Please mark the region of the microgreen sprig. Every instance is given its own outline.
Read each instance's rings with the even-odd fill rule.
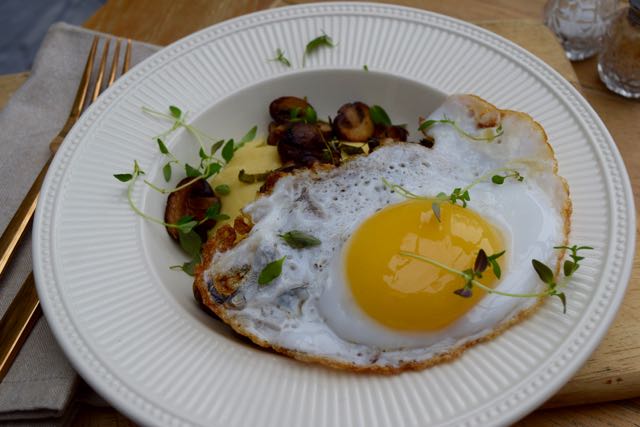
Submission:
[[[135,183],[139,177],[145,173],[140,167],[137,161],[134,161],[133,173],[115,174],[114,177],[121,182],[128,183],[127,192],[127,199],[130,206],[135,213],[147,220],[169,228],[174,228],[178,230],[178,238],[181,248],[192,258],[181,265],[170,266],[171,269],[179,269],[190,275],[193,275],[195,267],[200,261],[200,250],[202,243],[200,236],[195,232],[194,228],[209,220],[217,220],[217,221],[229,219],[227,215],[220,213],[221,207],[220,203],[216,202],[205,211],[204,218],[197,222],[192,216],[188,215],[182,217],[175,223],[168,223],[160,219],[144,213],[135,203],[132,196]]]
[[[133,211],[145,219],[158,224],[171,228],[175,228],[184,233],[189,233],[197,226],[211,219],[218,220],[229,219],[228,215],[220,214],[220,203],[215,203],[206,210],[204,218],[198,222],[191,216],[185,216],[181,218],[175,223],[168,223],[158,218],[148,215],[138,208],[133,200],[133,189],[138,178],[146,173],[140,167],[137,161],[134,161],[133,173],[114,174],[114,177],[121,182],[128,183],[127,190],[127,196],[128,202]]]
[[[579,266],[579,262],[585,258],[578,255],[578,251],[585,250],[593,250],[594,248],[590,246],[580,246],[575,245],[571,246],[557,246],[553,249],[564,250],[562,249],[571,251],[569,255],[572,260],[565,260],[563,266],[563,272],[566,277],[569,277],[578,270]]]
[[[331,37],[327,35],[324,31],[321,36],[319,36],[308,42],[305,48],[302,59],[302,66],[305,66],[307,56],[308,56],[322,47],[327,47],[332,48],[336,46]]]
[[[498,168],[487,173],[477,178],[468,185],[464,187],[458,187],[448,194],[441,192],[434,197],[422,196],[414,194],[398,184],[391,183],[384,178],[382,180],[385,186],[406,198],[432,201],[432,210],[437,220],[441,222],[441,211],[440,207],[441,203],[448,202],[452,204],[458,204],[464,208],[467,206],[467,202],[471,200],[469,192],[473,187],[479,184],[490,180],[494,184],[499,185],[503,184],[505,180],[510,178],[522,183],[524,178],[517,170],[509,168]]]
[[[200,164],[196,167],[184,162],[184,168],[186,176],[191,179],[184,184],[175,188],[161,188],[147,180],[143,181],[153,189],[163,194],[168,194],[178,191],[191,185],[200,179],[208,179],[220,172],[224,166],[230,162],[235,152],[248,142],[254,139],[257,132],[256,125],[251,129],[236,143],[233,139],[226,140],[217,140],[186,122],[187,114],[177,107],[172,105],[169,109],[169,114],[156,111],[143,106],[144,112],[153,116],[172,121],[174,125],[168,130],[155,137],[159,149],[162,154],[168,157],[168,161],[163,167],[163,175],[166,181],[170,180],[172,173],[172,164],[182,164],[170,151],[162,139],[179,128],[184,128],[194,137],[200,146],[199,152]],[[206,147],[207,142],[211,143],[210,148]]]
[[[465,137],[472,140],[477,141],[483,141],[490,142],[503,135],[504,131],[501,124],[495,129],[495,133],[490,135],[482,136],[473,135],[463,130],[454,120],[448,119],[445,115],[445,119],[433,120],[427,120],[421,123],[418,130],[422,132],[426,135],[426,130],[437,124],[446,124],[451,126],[459,133]]]
[[[274,62],[279,62],[288,67],[292,67],[290,62],[286,57],[284,52],[281,48],[277,48],[276,51],[276,56],[268,60]]]
[[[144,183],[153,189],[163,194],[167,194],[178,191],[191,185],[201,179],[207,179],[218,173],[232,159],[235,152],[248,142],[256,138],[257,127],[253,127],[241,140],[235,143],[233,139],[216,141],[211,137],[185,121],[188,115],[172,104],[168,109],[168,113],[159,112],[146,107],[141,108],[144,113],[173,122],[170,129],[154,137],[161,154],[167,157],[167,161],[163,166],[162,171],[165,181],[170,181],[172,174],[172,165],[184,165],[185,173],[189,180],[184,184],[172,189],[158,187],[144,178]],[[200,263],[200,249],[202,242],[200,236],[195,232],[194,228],[210,220],[226,220],[228,216],[220,213],[221,207],[219,203],[214,204],[207,209],[203,218],[199,221],[190,216],[184,216],[174,223],[168,223],[145,213],[134,203],[132,195],[136,181],[145,173],[135,160],[132,173],[117,174],[113,176],[120,181],[128,183],[127,194],[128,203],[136,214],[147,220],[169,228],[174,228],[178,230],[178,240],[183,250],[190,256],[191,260],[181,265],[169,267],[173,269],[180,269],[193,276],[195,264]],[[181,162],[177,157],[172,154],[163,139],[179,128],[183,128],[195,138],[199,145],[200,164],[196,167]],[[222,195],[229,194],[230,190],[229,186],[223,184],[216,187],[216,193]],[[207,143],[211,143],[210,149],[205,148]]]
[[[545,291],[537,293],[511,293],[499,291],[483,284],[476,279],[481,278],[484,271],[491,265],[496,278],[500,278],[501,272],[497,259],[503,255],[505,251],[488,256],[484,250],[480,249],[472,267],[462,271],[451,267],[434,259],[408,252],[402,251],[400,255],[416,259],[441,268],[451,273],[461,276],[465,281],[462,287],[453,291],[457,295],[467,298],[472,296],[474,286],[487,292],[507,297],[524,298],[537,298],[551,296],[557,296],[563,304],[563,313],[566,313],[567,300],[566,295],[561,289],[567,284],[571,276],[579,269],[579,262],[585,258],[577,255],[578,251],[594,249],[589,246],[575,246],[558,246],[553,249],[567,249],[571,251],[570,256],[572,260],[566,260],[563,269],[564,277],[561,282],[557,282],[552,269],[539,260],[533,259],[532,264],[534,270],[540,279],[547,287]]]
[[[137,160],[133,160],[133,173],[125,173],[112,175],[119,181],[127,183],[127,200],[133,211],[145,219],[170,228],[175,228],[184,233],[190,233],[194,228],[208,220],[213,219],[218,220],[229,219],[228,215],[220,214],[220,203],[215,203],[206,210],[204,218],[198,222],[191,216],[185,216],[181,218],[174,224],[167,223],[160,219],[146,214],[137,206],[133,200],[133,189],[137,180],[140,176],[145,174]]]

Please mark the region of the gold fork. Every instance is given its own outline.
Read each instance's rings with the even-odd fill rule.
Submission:
[[[117,40],[113,49],[111,65],[107,78],[105,79],[107,61],[111,39],[106,39],[95,79],[93,90],[89,89],[100,38],[96,35],[93,40],[76,96],[68,118],[58,135],[50,142],[51,156],[36,179],[0,238],[0,276],[1,276],[33,216],[44,177],[57,150],[85,108],[93,102],[103,90],[112,85],[115,80],[120,59],[121,39]],[[30,273],[0,321],[0,381],[3,379],[29,333],[42,313],[39,302],[32,273]],[[131,40],[127,40],[121,74],[123,74],[129,69],[132,49]]]

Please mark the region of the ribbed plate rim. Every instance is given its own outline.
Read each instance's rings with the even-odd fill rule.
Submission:
[[[617,148],[602,121],[575,88],[548,65],[515,44],[491,32],[456,19],[417,9],[391,5],[363,3],[325,3],[287,7],[258,12],[220,23],[179,40],[142,62],[104,94],[83,116],[67,138],[72,142],[63,145],[59,155],[55,158],[44,184],[34,223],[34,272],[44,311],[56,337],[75,367],[86,380],[120,410],[140,423],[169,424],[187,424],[186,420],[177,414],[169,413],[143,396],[138,396],[124,384],[120,384],[104,369],[96,371],[78,349],[78,337],[69,312],[56,311],[55,306],[61,299],[59,284],[55,280],[55,256],[47,239],[53,225],[46,220],[51,219],[60,182],[68,165],[69,159],[88,130],[108,105],[120,96],[125,96],[127,85],[142,79],[154,69],[168,63],[186,49],[229,31],[239,31],[250,26],[252,22],[273,22],[291,17],[337,14],[363,14],[395,18],[408,17],[423,17],[425,26],[438,24],[490,39],[513,51],[515,62],[526,60],[531,67],[530,73],[545,74],[550,90],[567,96],[565,102],[586,126],[599,133],[606,145],[595,148],[609,173],[607,185],[612,185],[612,175],[618,181],[616,202],[626,215],[626,221],[618,226],[618,230],[631,231],[625,243],[613,249],[622,262],[615,280],[617,286],[607,299],[604,295],[599,302],[608,304],[608,309],[598,317],[593,313],[594,301],[585,314],[598,321],[588,337],[571,353],[567,348],[552,381],[530,392],[525,402],[520,398],[518,404],[500,412],[488,421],[501,424],[512,422],[535,408],[561,387],[579,368],[599,343],[611,322],[623,297],[630,276],[635,242],[635,211],[629,179]],[[456,422],[465,421],[458,418]]]

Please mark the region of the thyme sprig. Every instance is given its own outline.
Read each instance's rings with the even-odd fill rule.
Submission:
[[[171,228],[176,228],[180,232],[186,234],[192,232],[195,227],[209,220],[225,220],[230,218],[227,215],[219,213],[221,208],[220,203],[216,202],[205,211],[205,216],[200,221],[196,221],[192,216],[184,216],[175,223],[168,223],[160,219],[147,214],[140,209],[135,203],[133,199],[133,189],[138,178],[146,173],[140,167],[137,161],[134,161],[134,165],[132,173],[114,174],[115,178],[122,182],[128,183],[127,188],[127,199],[130,206],[134,212],[145,219],[163,226]]]
[[[437,220],[441,222],[441,213],[440,204],[448,202],[454,205],[458,204],[464,208],[466,208],[468,202],[471,200],[469,192],[473,187],[479,184],[490,180],[493,184],[500,185],[504,183],[506,179],[512,179],[521,183],[525,178],[516,170],[511,168],[497,168],[477,178],[465,187],[460,187],[454,188],[452,192],[448,194],[443,192],[438,193],[435,197],[417,195],[397,184],[392,183],[383,178],[382,179],[385,186],[406,198],[414,199],[427,200],[432,202],[431,208]]]
[[[291,64],[288,58],[287,59],[284,52],[281,48],[277,48],[276,51],[276,56],[268,60],[274,62],[279,62],[288,67],[291,67]]]
[[[580,267],[579,261],[585,258],[578,255],[578,251],[585,250],[593,250],[591,246],[557,246],[553,249],[562,250],[567,249],[571,251],[570,256],[573,260],[565,260],[563,270],[564,278],[559,282],[550,267],[538,260],[532,258],[532,265],[539,278],[546,286],[546,291],[535,293],[512,293],[499,291],[483,284],[478,280],[490,264],[496,277],[500,278],[501,272],[497,259],[503,255],[505,251],[488,256],[484,250],[480,249],[472,267],[465,270],[458,270],[436,260],[410,252],[402,251],[400,255],[416,259],[438,267],[453,274],[461,276],[464,280],[464,285],[453,292],[457,295],[467,298],[472,296],[474,286],[487,292],[502,296],[518,298],[538,298],[550,296],[557,296],[563,304],[563,313],[566,313],[567,301],[566,295],[561,289],[568,284],[571,277]]]
[[[569,256],[572,260],[565,260],[563,266],[563,272],[566,277],[569,277],[578,270],[579,266],[579,262],[585,258],[578,255],[578,251],[585,250],[593,250],[594,248],[590,246],[580,246],[575,245],[571,246],[557,246],[553,249],[564,250],[569,250],[570,252]]]
[[[138,178],[146,173],[140,167],[137,161],[135,160],[132,173],[115,174],[114,177],[122,182],[128,183],[127,190],[127,199],[130,206],[134,212],[143,218],[151,222],[170,228],[174,228],[178,230],[178,238],[181,248],[190,256],[190,260],[180,265],[169,266],[169,268],[175,270],[181,270],[188,274],[193,276],[195,267],[200,261],[200,248],[202,244],[201,237],[195,232],[194,228],[209,220],[217,220],[217,221],[229,219],[229,216],[220,213],[221,207],[219,202],[212,204],[205,212],[203,219],[196,221],[193,216],[187,215],[183,216],[175,223],[168,223],[160,219],[147,214],[140,209],[135,203],[132,196],[134,187]]]
[[[446,124],[451,126],[459,133],[465,137],[472,140],[477,141],[482,141],[491,142],[497,138],[503,135],[504,131],[501,124],[495,129],[495,133],[490,135],[480,136],[471,134],[462,129],[454,120],[448,119],[445,115],[444,119],[435,120],[433,119],[424,121],[420,125],[418,129],[421,132],[426,135],[426,130],[437,124]]]
[[[208,179],[217,174],[231,161],[235,152],[248,142],[254,139],[257,132],[257,126],[252,127],[237,143],[232,139],[226,140],[217,140],[190,124],[186,122],[187,113],[183,113],[181,109],[171,104],[168,114],[156,111],[146,107],[142,108],[144,112],[150,115],[172,121],[172,125],[170,129],[154,137],[157,143],[160,152],[169,159],[163,167],[163,175],[166,182],[171,179],[172,171],[172,165],[176,164],[184,166],[186,176],[192,179],[180,186],[173,188],[163,188],[156,185],[147,180],[143,180],[149,187],[163,194],[168,194],[178,191],[191,185],[201,179]],[[199,166],[195,167],[187,163],[183,163],[174,156],[167,147],[163,138],[182,127],[195,138],[200,147],[198,152],[200,160]],[[206,147],[207,143],[211,143],[210,148]]]
[[[186,177],[191,178],[184,184],[172,189],[162,188],[143,178],[143,182],[151,188],[163,194],[173,193],[189,186],[201,179],[207,179],[218,173],[233,157],[234,153],[248,142],[255,138],[258,128],[254,127],[236,143],[233,139],[227,140],[216,140],[187,122],[187,114],[172,104],[168,109],[168,113],[159,112],[146,107],[142,107],[143,112],[152,116],[171,121],[172,125],[168,130],[153,137],[161,154],[168,158],[161,171],[166,182],[170,181],[172,174],[172,165],[184,165]],[[133,211],[144,219],[168,228],[175,228],[178,232],[178,238],[181,248],[192,258],[181,265],[171,266],[170,269],[179,269],[193,276],[195,267],[200,261],[200,249],[203,242],[194,229],[209,220],[219,221],[229,219],[227,215],[221,214],[221,204],[217,202],[208,207],[202,219],[197,220],[192,216],[186,215],[174,223],[168,223],[161,219],[147,214],[134,203],[133,192],[136,182],[145,174],[138,162],[134,161],[133,171],[129,173],[122,173],[113,175],[116,179],[127,184],[127,200]],[[181,162],[168,148],[163,139],[182,127],[198,141],[200,162],[197,167]],[[216,187],[215,192],[221,195],[229,194],[230,190],[228,185],[221,184]],[[207,149],[206,144],[211,142],[211,146]]]

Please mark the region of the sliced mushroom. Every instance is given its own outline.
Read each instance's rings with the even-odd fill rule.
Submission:
[[[171,193],[167,200],[164,219],[166,223],[173,224],[177,223],[180,219],[186,216],[192,216],[195,221],[200,221],[205,218],[205,214],[208,208],[220,201],[207,181],[203,179],[199,179],[192,184],[178,191]],[[210,219],[195,227],[194,230],[205,242],[207,239],[207,231],[215,226],[216,221]],[[176,242],[179,238],[179,233],[177,228],[171,227],[166,227],[168,233]],[[185,178],[180,181],[176,187],[179,187],[191,181],[194,178]]]
[[[278,151],[282,163],[292,162],[299,166],[310,166],[315,163],[319,162],[326,163],[333,163],[337,158],[337,154],[330,152],[321,132],[317,126],[310,124],[300,122],[292,124],[290,128],[285,132],[278,144]]]
[[[267,144],[273,146],[277,145],[280,140],[290,125],[286,124],[279,124],[275,122],[271,122],[269,125],[269,133],[267,141]]]
[[[371,118],[369,108],[367,105],[361,102],[344,104],[338,111],[338,113],[333,122],[333,128],[337,137],[342,140],[354,142],[364,142],[368,140],[373,136],[374,130],[374,124]]]
[[[318,121],[317,120],[316,125],[322,134],[326,141],[332,140],[333,138],[333,131],[332,126],[330,123],[323,121]]]
[[[374,137],[380,139],[390,138],[396,141],[401,141],[406,142],[409,133],[404,127],[396,125],[389,126],[381,125],[376,125],[374,132]]]
[[[293,111],[298,111],[302,115],[307,107],[311,107],[309,103],[305,100],[297,97],[289,96],[283,96],[272,101],[269,107],[269,112],[274,121],[280,124],[288,123],[291,120]]]
[[[430,149],[433,148],[435,142],[434,138],[429,136],[425,136],[425,137],[421,139],[418,143],[423,146]]]

